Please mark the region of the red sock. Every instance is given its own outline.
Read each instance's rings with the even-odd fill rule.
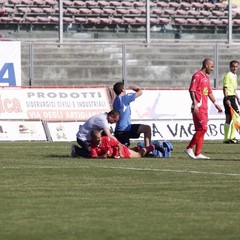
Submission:
[[[203,133],[200,137],[196,145],[195,152],[195,154],[196,156],[200,154],[204,143],[204,136],[205,132],[203,132]]]
[[[147,147],[146,146],[147,152],[152,152],[155,148],[155,147],[151,145]]]
[[[194,133],[196,134],[194,134],[192,139],[187,147],[187,149],[191,149],[197,144],[199,140],[202,136],[203,135],[205,134],[205,130],[203,134],[203,130],[199,130]]]

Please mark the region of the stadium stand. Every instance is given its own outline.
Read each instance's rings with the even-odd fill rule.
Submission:
[[[215,72],[211,74],[212,86],[214,86],[214,77],[216,82],[216,87],[221,87],[223,76],[228,69],[229,59],[238,59],[238,53],[239,45],[234,45],[230,47],[225,44],[216,44],[208,42],[204,44],[194,43],[162,43],[155,43],[148,47],[144,44],[138,43],[127,43],[125,46],[125,54],[123,49],[124,44],[119,42],[113,43],[99,43],[95,42],[73,43],[67,43],[59,47],[57,43],[32,43],[32,59],[29,59],[30,55],[30,48],[28,43],[22,43],[22,77],[23,85],[29,86],[29,80],[31,86],[67,86],[90,85],[107,85],[112,86],[114,83],[123,79],[129,84],[138,85],[144,87],[166,87],[171,88],[184,87],[188,87],[191,75],[200,67],[202,61],[206,56],[215,59],[215,52],[217,47],[218,55],[218,67],[215,65]],[[123,75],[123,66],[126,67],[126,75]],[[30,64],[33,68],[30,72]],[[123,60],[124,54],[127,59]]]
[[[105,29],[103,30],[111,32],[114,28],[116,31],[143,31],[144,19],[146,11],[145,7],[146,3],[144,0],[134,1],[135,0],[125,1],[118,0],[110,1],[82,0],[64,0],[63,5],[65,32],[70,30],[87,32],[93,30],[93,24],[98,25],[94,27]],[[196,24],[199,31],[206,31],[207,27],[215,33],[219,29],[223,30],[222,25],[225,25],[225,31],[227,31],[227,25],[225,20],[228,13],[227,9],[228,7],[227,2],[218,1],[214,4],[208,1],[191,1],[187,0],[171,1],[152,0],[150,6],[151,16],[151,27],[157,27],[160,29],[173,29],[178,32],[181,28],[181,32],[194,30]],[[44,29],[48,28],[56,31],[58,27],[55,21],[59,15],[58,1],[54,0],[1,0],[0,4],[2,7],[0,13],[0,25],[2,29],[8,29],[18,31],[24,30],[31,31]],[[233,12],[235,29],[239,31],[237,21],[240,17],[238,13],[238,6],[234,2],[233,7]],[[189,20],[190,16],[197,21]],[[202,29],[199,24],[203,24]],[[160,19],[166,19],[164,22]],[[220,21],[212,21],[214,19]],[[126,23],[129,26],[126,28]]]

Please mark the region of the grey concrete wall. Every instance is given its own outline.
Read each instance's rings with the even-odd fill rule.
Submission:
[[[22,43],[22,81],[23,85],[27,86],[31,83],[32,86],[63,86],[96,85],[112,85],[123,78],[128,85],[133,84],[145,87],[188,87],[192,75],[196,70],[200,69],[203,59],[207,57],[213,58],[215,62],[215,72],[211,74],[212,87],[216,81],[216,86],[220,88],[224,73],[229,70],[229,61],[233,59],[238,59],[240,45],[236,44],[230,46],[224,43],[216,43],[212,42],[206,43],[195,43],[190,41],[185,43],[171,42],[154,43],[149,46],[145,44],[128,42],[123,43],[85,42],[80,42],[65,44],[60,46],[56,43],[51,44],[47,42],[43,43],[34,42],[30,43]]]

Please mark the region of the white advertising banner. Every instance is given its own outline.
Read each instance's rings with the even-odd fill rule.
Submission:
[[[21,86],[21,45],[19,41],[0,41],[0,51],[1,55],[0,60],[0,86]]]
[[[104,87],[100,88],[35,88],[5,87],[1,89],[0,106],[0,120],[41,120],[47,123],[50,133],[50,138],[54,141],[76,141],[76,134],[80,125],[84,123],[87,119],[96,114],[110,111],[111,107],[108,93],[109,89]],[[131,115],[132,123],[141,123],[150,125],[152,130],[152,140],[189,140],[194,133],[194,129],[191,112],[190,113],[191,102],[188,90],[144,90],[141,96],[131,103],[132,117]],[[218,113],[214,105],[209,100],[209,129],[204,139],[223,139],[223,125],[225,121],[225,113]],[[215,97],[222,107],[223,94],[222,90],[214,90]],[[13,134],[8,138],[2,129],[2,135],[1,139],[10,140],[22,139],[19,137],[12,137]],[[5,125],[12,124],[3,121]],[[114,125],[109,126],[114,130]],[[9,129],[6,133],[12,131]]]
[[[80,125],[84,123],[85,122],[48,122],[47,124],[53,142],[62,142],[66,141],[67,142],[76,141],[76,135],[78,131]]]
[[[193,122],[192,120],[174,120],[174,119],[170,121],[165,120],[147,121],[134,121],[131,123],[138,123],[145,124],[150,126],[152,131],[152,140],[190,140],[195,132]],[[208,130],[206,134],[205,135],[205,139],[208,140],[223,140],[224,132],[224,121],[219,119],[213,119],[208,122]],[[143,140],[143,136],[139,139]]]
[[[41,121],[0,121],[0,141],[45,141],[47,140],[45,132]]]
[[[44,121],[73,121],[86,120],[95,114],[110,111],[110,104],[109,102],[107,88],[53,88],[55,89],[47,88],[19,88],[3,88],[1,92],[0,105],[0,119],[40,119]]]
[[[150,126],[152,131],[152,140],[169,140],[173,141],[178,140],[190,140],[195,132],[194,129],[193,121],[189,119],[190,120],[178,120],[173,119],[171,120],[150,120],[152,121],[146,120],[137,121],[135,120],[131,122],[134,124],[145,124]],[[53,142],[54,141],[65,141],[67,142],[76,141],[76,135],[78,131],[80,125],[81,125],[85,122],[48,122],[47,124]],[[222,140],[224,132],[224,121],[220,119],[214,119],[209,121],[208,126],[208,130],[205,136],[205,140]],[[115,128],[115,124],[109,125],[109,127],[113,132]],[[142,134],[139,139],[131,139],[135,141],[143,140],[143,135]]]
[[[133,102],[131,104],[132,115],[131,118],[137,120],[141,119],[144,120],[150,120],[173,119],[192,119],[191,112],[191,101],[190,96],[188,90],[144,90],[142,95]],[[225,114],[219,114],[214,106],[210,100],[209,102],[209,119],[225,119]],[[214,96],[219,103],[223,108],[223,102],[222,104],[223,96],[223,90],[213,90]]]

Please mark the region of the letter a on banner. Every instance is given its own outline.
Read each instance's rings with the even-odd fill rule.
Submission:
[[[0,41],[0,51],[1,55],[0,60],[0,86],[11,86],[9,87],[16,86],[21,86],[21,71],[22,73],[21,66],[21,43],[18,41]]]
[[[13,63],[5,63],[0,71],[0,81],[1,85],[8,86],[16,86],[16,81],[14,67]]]

